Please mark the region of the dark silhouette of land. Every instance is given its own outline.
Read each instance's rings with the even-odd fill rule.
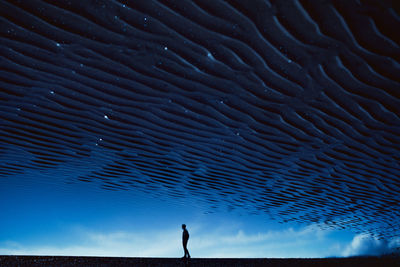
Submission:
[[[101,257],[47,256],[0,256],[0,267],[7,267],[15,266],[28,267],[38,267],[46,266],[69,267],[69,266],[102,267],[110,266],[115,267],[133,266],[146,267],[153,267],[185,266],[188,259],[168,258],[134,258],[112,257]],[[242,266],[251,267],[265,266],[292,267],[321,266],[329,267],[338,266],[352,267],[363,266],[400,267],[400,257],[353,257],[351,258],[338,258],[316,259],[227,259],[219,258],[215,259],[209,258],[190,258],[188,266],[195,267],[219,267],[223,266],[236,267]]]

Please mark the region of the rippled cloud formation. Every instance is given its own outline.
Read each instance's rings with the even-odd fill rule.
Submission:
[[[74,182],[89,183],[107,190],[138,190],[156,197],[162,195],[177,199],[197,199],[210,209],[223,206],[233,209],[245,209],[253,213],[266,213],[278,221],[317,224],[336,229],[346,228],[389,239],[399,234],[400,196],[400,88],[399,9],[390,1],[318,1],[304,0],[282,1],[100,1],[1,1],[0,44],[1,54],[0,89],[0,175],[5,179],[13,175],[52,170],[68,176]]]

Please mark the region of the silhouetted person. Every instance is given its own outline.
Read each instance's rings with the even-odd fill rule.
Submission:
[[[186,228],[186,225],[184,224],[182,224],[183,233],[182,236],[182,241],[184,252],[185,253],[183,257],[184,258],[190,258],[190,256],[189,252],[187,248],[187,244],[189,239],[189,233]]]

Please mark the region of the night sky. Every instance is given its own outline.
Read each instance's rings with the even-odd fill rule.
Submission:
[[[188,248],[193,257],[319,257],[390,254],[400,247],[400,89],[400,8],[397,1],[359,0],[281,0],[122,1],[112,0],[8,1],[0,0],[0,221],[0,254],[136,256],[180,257],[184,254],[181,245],[181,224],[185,223],[190,233]]]

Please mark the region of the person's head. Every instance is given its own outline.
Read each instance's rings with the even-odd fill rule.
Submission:
[[[186,225],[184,224],[182,224],[182,229],[186,229]]]

